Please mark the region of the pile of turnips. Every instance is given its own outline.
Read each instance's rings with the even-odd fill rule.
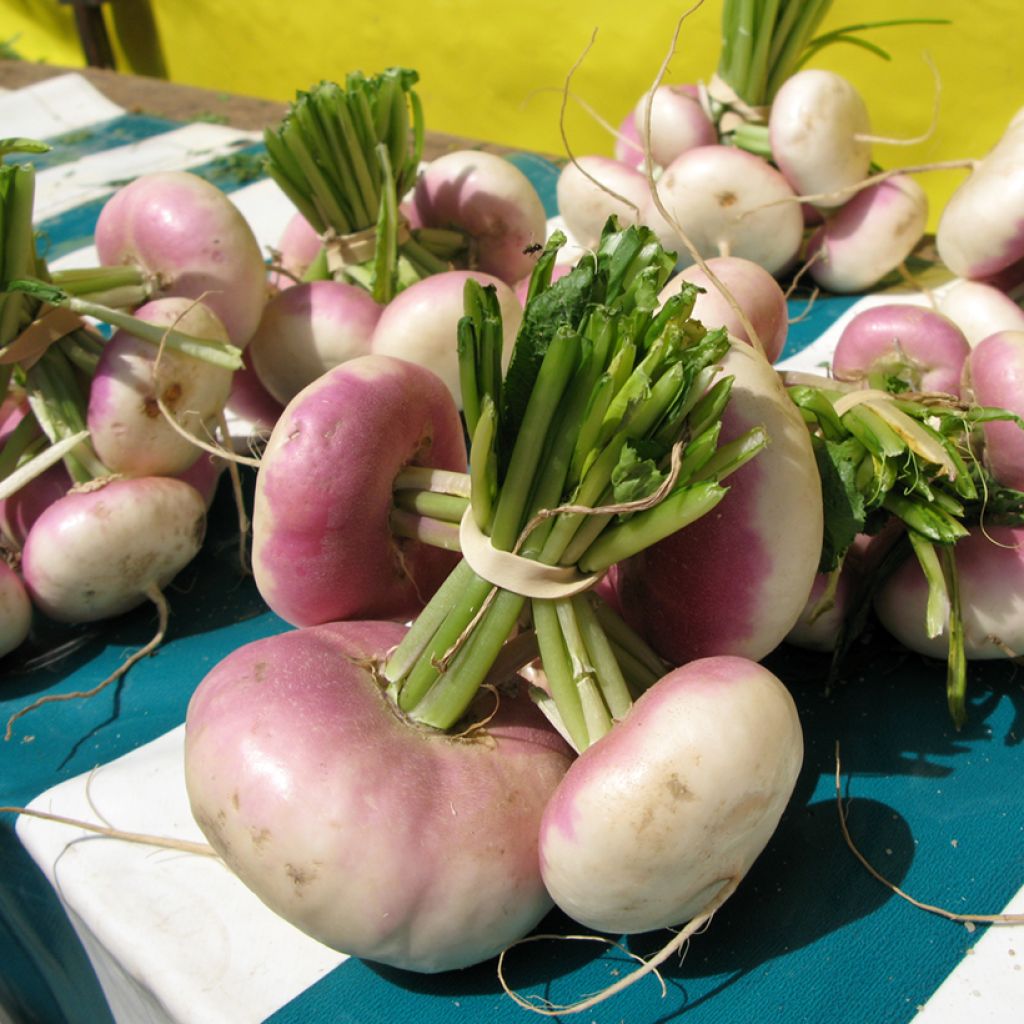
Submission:
[[[29,162],[0,165],[3,210],[0,369],[4,393],[0,426],[0,538],[5,556],[4,592],[24,591],[4,603],[35,609],[56,622],[87,623],[118,615],[150,599],[160,608],[160,636],[168,618],[162,590],[202,548],[208,507],[224,463],[207,452],[216,450],[233,376],[262,304],[266,267],[248,223],[220,190],[189,173],[155,173],[120,190],[103,208],[95,233],[100,266],[51,275],[36,251],[32,230],[34,169]],[[11,651],[29,637],[32,615],[5,615],[2,650]],[[35,151],[48,147],[16,139],[10,148]],[[93,326],[98,320],[115,328],[109,338]]]
[[[413,72],[402,69],[312,87],[266,135],[269,172],[297,208],[269,267],[245,220],[219,190],[186,172],[148,174],[117,192],[96,227],[100,267],[50,273],[31,242],[31,165],[0,165],[3,237],[0,270],[0,530],[15,569],[0,560],[0,657],[25,639],[35,608],[57,621],[95,621],[154,600],[200,547],[232,415],[266,429],[253,498],[252,571],[264,602],[292,628],[234,651],[198,684],[186,717],[185,775],[194,816],[222,860],[273,910],[325,944],[372,961],[432,973],[488,960],[528,934],[554,904],[587,928],[621,934],[684,926],[638,976],[675,950],[733,894],[779,824],[803,761],[801,725],[786,686],[759,662],[785,641],[832,651],[836,671],[871,608],[907,647],[948,661],[947,703],[957,726],[967,718],[964,660],[1023,651],[1024,312],[992,282],[966,279],[925,305],[882,302],[848,320],[827,376],[777,372],[789,322],[782,278],[806,258],[820,286],[841,292],[867,288],[901,264],[924,230],[923,192],[905,175],[872,183],[868,114],[850,85],[830,73],[797,69],[827,4],[781,4],[791,36],[779,65],[729,47],[709,88],[659,88],[639,103],[617,156],[567,163],[558,189],[564,219],[586,253],[572,261],[564,234],[549,234],[538,195],[513,164],[483,152],[454,152],[421,169],[422,119]],[[938,250],[965,279],[1012,273],[1020,238],[980,251],[970,239],[993,176],[1019,202],[1018,120],[942,217]],[[649,169],[626,157],[629,134],[661,169],[653,202]],[[754,7],[726,3],[727,40]],[[867,238],[869,261],[846,243]]]
[[[567,162],[558,185],[559,212],[573,238],[583,247],[593,245],[607,216],[652,226],[668,249],[678,250],[683,265],[721,255],[750,259],[780,278],[804,269],[821,289],[839,294],[867,291],[898,270],[922,240],[928,220],[927,196],[911,173],[928,167],[882,171],[873,161],[871,116],[855,85],[834,71],[805,66],[810,59],[831,42],[856,41],[885,56],[878,46],[859,39],[866,30],[904,24],[942,24],[928,19],[856,25],[815,35],[832,4],[792,0],[771,6],[726,1],[723,10],[723,48],[713,80],[697,85],[658,84],[640,98],[617,132],[614,157],[585,155]],[[943,212],[938,230],[939,256],[954,275],[975,279],[991,277],[1024,257],[1024,242],[1015,226],[1024,208],[1024,163],[1021,156],[1022,127],[1019,115],[985,160],[959,163],[972,172]]]

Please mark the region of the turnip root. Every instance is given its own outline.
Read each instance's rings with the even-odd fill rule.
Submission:
[[[849,197],[842,191],[867,177],[871,156],[871,144],[863,138],[870,132],[870,118],[864,101],[850,82],[834,72],[818,69],[804,69],[787,79],[773,99],[769,121],[770,144],[773,160],[798,195],[813,195],[815,204],[825,207],[841,205]]]
[[[320,253],[322,246],[320,237],[310,223],[300,212],[296,211],[286,225],[278,241],[276,249],[277,261],[282,270],[272,275],[271,284],[282,290],[292,286],[304,274]]]
[[[1024,529],[1017,527],[989,526],[971,529],[970,535],[958,541],[954,550],[963,628],[963,647],[967,659],[993,659],[1020,655],[1024,650]],[[910,557],[891,575],[876,597],[875,608],[882,625],[903,645],[920,654],[945,660],[949,652],[948,624],[934,636],[928,636],[927,621],[928,584],[917,559]]]
[[[457,324],[464,314],[463,296],[466,280],[472,279],[495,288],[501,309],[504,341],[502,365],[506,365],[522,316],[522,308],[511,286],[496,277],[476,271],[452,271],[433,275],[403,290],[384,309],[373,332],[370,348],[374,354],[399,358],[418,364],[442,378],[456,404],[461,406],[457,346]]]
[[[654,90],[653,95],[646,93],[638,100],[631,115],[637,147],[627,156],[617,156],[620,160],[639,169],[643,168],[645,157],[644,134],[647,126],[648,108],[650,104],[650,152],[655,165],[665,167],[686,150],[717,143],[717,133],[714,125],[701,105],[696,87],[685,85],[661,85]]]
[[[748,345],[735,341],[723,364],[724,373],[735,376],[731,398],[723,418],[722,441],[726,441],[761,423],[770,441],[763,452],[729,478],[729,492],[713,512],[619,565],[619,597],[625,618],[665,658],[674,664],[716,654],[738,655],[759,660],[779,644],[801,615],[818,568],[823,528],[821,486],[807,428],[768,361]]]
[[[927,199],[922,187],[906,175],[895,175],[860,191],[834,212],[809,240],[807,252],[811,276],[822,287],[837,293],[857,292],[870,288],[903,262],[923,235],[927,221]]]
[[[982,340],[971,352],[965,367],[965,385],[974,401],[979,405],[1003,408],[1024,417],[1024,331],[1000,331]],[[1000,484],[1018,490],[1024,490],[1024,431],[1019,424],[1011,421],[996,421],[983,424],[985,443],[984,457],[986,465]]]
[[[716,897],[742,879],[775,830],[793,790],[803,760],[802,733],[795,705],[784,685],[764,667],[740,657],[715,657],[695,661],[668,674],[637,700],[624,720],[576,759],[546,807],[540,829],[541,869],[545,884],[558,906],[581,924],[602,932],[631,933],[678,925],[706,911]]]
[[[304,387],[328,370],[345,361],[369,353],[373,333],[383,309],[363,288],[331,279],[294,285],[273,297],[265,305],[262,317],[246,351],[259,380],[274,399],[284,405]]]
[[[225,412],[229,417],[241,422],[252,432],[257,434],[264,433],[269,434],[283,410],[283,405],[268,392],[251,366],[247,365],[235,371],[232,380],[231,391],[225,406]]]
[[[715,257],[705,262],[712,274],[721,282],[753,328],[769,362],[775,362],[783,350],[788,332],[788,313],[785,293],[772,275],[756,263],[737,257]],[[725,326],[731,336],[753,344],[753,340],[733,305],[702,267],[694,263],[671,279],[659,296],[661,302],[679,291],[685,283],[693,283],[705,290],[697,297],[692,315],[709,327]]]
[[[224,193],[198,176],[181,170],[146,174],[120,189],[102,208],[95,230],[95,244],[102,265],[135,265],[152,279],[154,296],[179,296],[195,299],[202,298],[223,323],[233,344],[245,346],[258,324],[266,290],[266,270],[260,248],[249,225]]]
[[[459,150],[446,154],[431,162],[420,175],[415,186],[414,202],[419,220],[424,227],[455,228],[468,233],[475,256],[472,267],[512,284],[529,274],[534,258],[523,250],[544,242],[546,237],[546,217],[542,202],[526,175],[510,162],[498,156],[479,150]]]
[[[16,548],[21,548],[31,527],[45,509],[55,501],[64,496],[72,486],[72,480],[63,463],[57,463],[30,481],[13,494],[0,500],[0,536]]]
[[[983,339],[999,331],[1024,331],[1024,310],[1004,292],[991,284],[963,279],[941,294],[938,300],[938,310],[957,324],[963,332],[970,345],[975,346]]]
[[[600,156],[583,156],[566,164],[560,173],[557,186],[557,197],[559,212],[573,238],[582,248],[594,248],[597,244],[609,216],[616,216],[622,226],[636,224],[649,196],[649,186],[645,175],[621,162]],[[610,193],[623,197],[630,205]]]
[[[842,331],[835,348],[832,365],[834,377],[843,381],[866,381],[874,372],[897,378],[915,391],[944,393],[959,396],[962,371],[971,348],[959,327],[947,317],[928,308],[904,303],[886,303],[871,307],[855,315]]]
[[[118,330],[104,347],[91,383],[87,419],[93,445],[102,462],[113,472],[134,476],[174,475],[190,467],[202,450],[189,436],[205,441],[207,428],[223,410],[232,386],[232,371],[170,349],[160,350],[125,330]],[[199,337],[225,342],[228,336],[218,317],[206,305],[176,296],[150,302],[135,312],[138,319],[163,326],[173,326]]]
[[[658,180],[657,191],[665,208],[704,258],[721,255],[738,256],[754,261],[774,275],[789,267],[799,251],[803,230],[802,212],[793,191],[781,174],[760,157],[721,144],[687,150],[669,165]],[[652,227],[667,250],[675,251],[684,265],[694,262],[682,245],[676,229],[650,201],[641,220]]]
[[[393,623],[361,622],[333,624],[287,633],[246,645],[227,657],[203,680],[189,704],[186,725],[186,782],[195,819],[226,863],[269,907],[321,942],[353,955],[423,973],[455,969],[486,960],[533,928],[552,905],[537,868],[537,829],[544,806],[570,762],[570,752],[523,695],[501,694],[497,712],[481,729],[460,738],[410,724],[387,702],[371,669],[372,662],[397,643],[404,630]],[[473,710],[483,719],[495,706],[489,695]]]
[[[6,562],[0,559],[0,658],[16,649],[27,637],[31,628],[32,609],[30,600],[20,577]]]
[[[957,276],[974,279],[990,277],[1024,257],[1024,109],[1016,114],[995,146],[953,194],[944,208],[936,230],[936,244],[941,261]]]
[[[179,480],[162,477],[143,477],[128,479],[114,479],[74,491],[50,505],[35,522],[26,539],[22,555],[22,573],[34,605],[52,619],[67,622],[89,622],[111,617],[132,609],[165,587],[200,550],[205,531],[206,511],[203,498],[193,487]]]
[[[373,354],[344,363],[315,380],[289,403],[273,430],[258,471],[253,517],[253,569],[257,585],[271,609],[293,625],[310,625],[353,617],[399,618],[416,612],[457,561],[451,553],[391,535],[392,483],[401,469],[410,464],[465,471],[466,455],[460,418],[448,392],[437,376],[411,362]]]

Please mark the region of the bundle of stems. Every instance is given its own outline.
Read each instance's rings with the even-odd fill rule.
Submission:
[[[822,480],[826,515],[821,571],[837,575],[856,534],[875,532],[893,518],[902,523],[903,535],[865,582],[862,593],[851,603],[853,615],[844,625],[833,663],[833,672],[864,625],[873,593],[904,557],[916,556],[928,584],[927,627],[929,636],[937,637],[948,624],[947,699],[951,715],[958,728],[966,721],[966,661],[954,546],[979,521],[1024,524],[1024,495],[999,486],[975,455],[977,427],[986,422],[1009,419],[1024,427],[1019,417],[1003,409],[963,405],[950,396],[913,394],[897,374],[876,374],[867,388],[848,388],[832,380],[818,385],[806,382],[789,387],[789,393],[809,425]]]
[[[538,650],[548,688],[536,698],[578,751],[587,748],[627,712],[636,696],[661,676],[667,667],[590,588],[606,569],[709,512],[728,492],[722,481],[765,446],[764,432],[757,427],[729,444],[718,444],[722,417],[733,381],[717,365],[731,345],[723,330],[709,331],[690,316],[697,290],[689,286],[659,309],[657,297],[675,262],[646,227],[621,229],[611,220],[596,252],[585,256],[569,274],[551,283],[551,269],[564,237],[554,236],[537,263],[507,374],[500,372],[501,313],[493,291],[470,281],[458,340],[464,409],[471,439],[469,501],[462,525],[463,559],[427,606],[381,670],[390,695],[411,718],[447,730],[457,722],[480,687],[512,648],[528,659]],[[483,567],[464,542],[482,534],[501,568]]]
[[[451,259],[466,246],[460,232],[422,229],[410,230],[399,214],[399,202],[415,182],[422,153],[424,126],[421,104],[413,87],[419,78],[414,70],[394,67],[370,78],[357,71],[347,75],[344,86],[326,81],[298,94],[280,125],[266,129],[267,171],[326,243],[320,257],[309,270],[308,277],[336,277],[364,287],[380,302],[388,302],[399,289],[428,275],[449,269]]]

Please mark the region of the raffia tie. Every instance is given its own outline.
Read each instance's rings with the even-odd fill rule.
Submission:
[[[13,340],[0,353],[0,364],[4,365],[18,363],[26,370],[30,369],[42,356],[49,347],[63,337],[86,325],[79,315],[65,308],[49,306]]]
[[[325,248],[328,267],[332,274],[342,270],[347,267],[364,263],[374,258],[377,251],[377,226],[346,234],[339,234],[330,229],[323,234],[322,239]],[[397,235],[397,242],[400,246],[412,236],[407,221],[401,220],[398,226]]]
[[[717,74],[712,76],[709,83],[700,83],[699,88],[700,102],[707,115],[714,121],[717,113],[715,107],[726,109],[718,121],[721,133],[730,132],[743,123],[766,124],[770,111],[770,106],[754,106],[747,103],[723,80]]]
[[[494,548],[489,539],[477,526],[471,508],[467,508],[461,520],[459,538],[463,558],[476,574],[499,588],[530,598],[551,599],[569,597],[591,588],[603,577],[603,572],[584,574],[572,566],[553,566],[506,551]]]

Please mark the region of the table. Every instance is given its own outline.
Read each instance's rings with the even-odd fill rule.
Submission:
[[[790,808],[765,854],[707,933],[692,940],[687,958],[664,969],[667,996],[650,980],[588,1014],[587,1020],[644,1024],[679,1019],[705,1024],[774,1018],[785,1021],[882,1022],[1015,1019],[1024,986],[1018,929],[969,930],[923,913],[891,895],[857,865],[838,832],[833,786],[835,741],[841,742],[851,827],[863,852],[893,880],[924,900],[966,911],[1024,910],[1024,797],[1018,784],[1024,696],[1015,668],[1001,663],[971,668],[970,724],[958,734],[945,716],[942,667],[905,654],[878,632],[858,653],[838,688],[825,693],[823,658],[782,647],[769,661],[795,693],[807,733],[807,759]],[[214,865],[195,865],[184,856],[143,851],[130,872],[120,843],[60,833],[61,825],[0,817],[0,1005],[14,1021],[80,1022],[181,1020],[305,1022],[461,1019],[506,1022],[527,1019],[501,992],[491,963],[447,976],[419,977],[345,960],[275,932],[228,877],[212,882],[225,928],[256,943],[250,961],[191,957],[193,950],[241,948],[195,932],[194,909]],[[239,644],[285,629],[237,569],[231,503],[222,492],[212,508],[209,543],[171,589],[171,631],[159,653],[137,665],[119,685],[93,700],[56,704],[20,721],[14,742],[0,745],[0,803],[22,805],[46,792],[43,803],[106,816],[121,828],[189,834],[175,768],[186,701],[206,670]],[[73,109],[79,122],[62,127],[73,159],[51,161],[41,193],[48,205],[43,224],[56,261],[83,261],[104,185],[172,152],[203,174],[218,175],[218,154],[257,152],[259,117],[281,107],[211,94],[92,71],[63,100],[56,102],[54,70],[0,63],[0,87],[42,83],[8,103],[4,122],[42,95],[32,123],[60,136],[60,117]],[[103,677],[150,637],[155,616],[146,607],[110,623],[70,630],[40,629],[29,648],[1,663],[0,713],[4,718],[40,693],[79,690]],[[626,966],[619,954],[573,944],[545,944],[512,959],[508,974],[515,987],[563,1002],[602,987]],[[784,355],[791,365],[810,366],[822,359],[859,299],[831,299],[793,327]],[[288,211],[266,184],[225,174],[219,179],[267,242]],[[551,213],[553,168],[534,156],[509,154],[538,181]],[[191,968],[156,979],[145,954],[155,948],[191,963]],[[217,109],[232,111],[228,124],[174,123]],[[252,1018],[231,1000],[248,989],[262,1010]],[[632,950],[647,954],[665,941],[661,934],[631,940]],[[128,952],[115,952],[115,935],[147,937]],[[60,660],[42,660],[58,641],[65,646]],[[568,923],[553,913],[545,929],[567,929]],[[56,879],[70,913],[43,871]]]

